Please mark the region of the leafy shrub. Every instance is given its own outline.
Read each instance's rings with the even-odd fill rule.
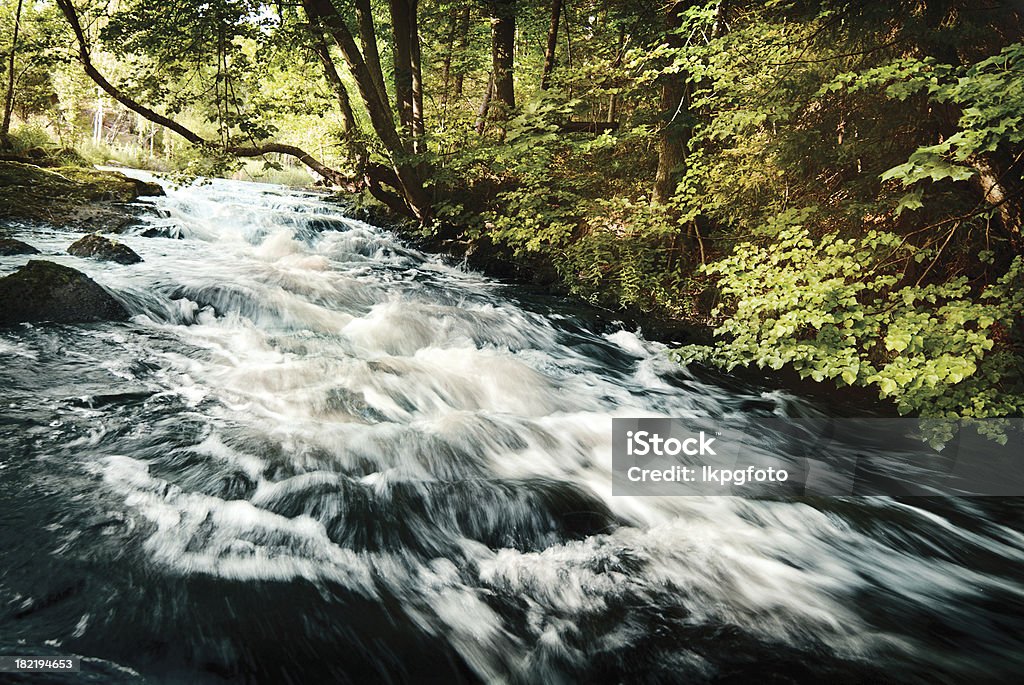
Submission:
[[[712,313],[721,319],[716,334],[724,340],[714,347],[689,346],[676,351],[678,361],[704,361],[730,368],[750,362],[777,370],[789,364],[802,377],[877,388],[880,398],[892,398],[900,412],[936,417],[1009,417],[1024,414],[1024,359],[1020,353],[1019,318],[1024,307],[1024,258],[1018,256],[999,280],[975,293],[963,276],[930,285],[906,285],[901,266],[910,258],[920,262],[933,256],[930,251],[917,249],[893,233],[870,231],[860,238],[844,239],[832,232],[814,240],[795,213],[770,247],[747,243],[738,246],[732,255],[708,266],[706,272],[716,276],[724,301]]]

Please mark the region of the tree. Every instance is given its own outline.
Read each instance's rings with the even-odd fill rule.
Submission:
[[[145,118],[176,133],[195,146],[214,149],[216,145],[179,123],[135,101],[107,80],[98,70],[93,63],[88,41],[78,17],[77,11],[69,0],[56,0],[77,41],[79,58],[86,73],[95,83],[116,101]],[[295,157],[325,178],[339,185],[347,186],[351,185],[350,180],[340,173],[322,164],[306,152],[294,146],[270,142],[256,146],[244,146],[230,145],[224,151],[231,155],[242,157],[251,157],[260,156],[270,153],[277,153]]]
[[[506,118],[516,107],[514,80],[514,65],[516,22],[516,0],[489,0],[490,18],[492,41],[492,72],[494,81],[493,96],[501,106],[499,114],[500,118]]]
[[[652,191],[652,204],[667,204],[675,192],[677,180],[682,173],[686,158],[686,148],[689,141],[691,128],[688,120],[690,95],[686,74],[669,72],[661,77],[660,106],[663,116],[658,137],[658,163]],[[685,0],[674,0],[665,13],[665,22],[667,29],[666,42],[670,47],[678,49],[682,46],[678,30],[682,25],[684,12],[691,3]]]
[[[544,60],[540,84],[541,90],[546,90],[549,86],[551,73],[554,68],[558,37],[558,30],[561,18],[561,13],[563,0],[552,0],[551,5],[551,16],[547,36],[544,56]]]
[[[433,215],[431,203],[425,191],[420,173],[408,157],[402,138],[399,134],[387,100],[381,98],[375,71],[366,61],[347,25],[330,0],[302,0],[302,4],[311,23],[325,28],[340,49],[355,81],[374,130],[390,159],[390,168],[368,167],[370,175],[369,186],[376,196],[390,207],[411,215],[423,223],[429,223]],[[398,197],[389,196],[380,187],[381,182],[399,191]],[[366,44],[376,43],[376,37],[367,33],[362,36]],[[366,30],[372,30],[372,25],[367,25]]]
[[[415,22],[416,0],[389,0],[392,22],[395,104],[405,136],[410,142],[416,138],[414,119],[413,54],[413,43],[418,41],[418,35],[414,36],[413,29]]]
[[[2,124],[0,124],[0,143],[5,147],[10,147],[10,133],[11,119],[14,105],[16,70],[16,62],[23,4],[22,0],[18,0],[14,16],[14,23],[8,61],[8,77]]]

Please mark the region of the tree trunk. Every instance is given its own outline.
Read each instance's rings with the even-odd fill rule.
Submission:
[[[409,6],[411,0],[388,0],[392,22],[395,104],[404,136],[407,141],[412,141],[415,137],[413,121],[413,94],[412,39]],[[413,150],[411,144],[405,148],[409,151]]]
[[[313,27],[313,48],[322,64],[325,77],[335,94],[338,101],[340,111],[342,115],[342,127],[346,138],[351,138],[355,135],[357,127],[348,92],[337,70],[322,32],[322,28]]]
[[[426,152],[425,129],[425,118],[423,102],[423,85],[421,44],[419,32],[417,6],[419,0],[409,0],[410,8],[411,57],[412,77],[412,114],[413,136],[413,153],[420,154]]]
[[[675,193],[678,178],[684,171],[686,152],[690,131],[687,120],[689,116],[689,93],[685,74],[666,74],[661,76],[660,109],[664,118],[658,138],[658,164],[652,194],[652,204],[666,204]],[[682,13],[689,3],[683,1],[676,1],[668,9],[665,20],[667,30],[666,43],[673,48],[681,47],[679,36],[674,32],[682,25]]]
[[[566,68],[571,72],[573,68],[573,51],[572,47],[570,10],[568,6],[563,6],[562,16],[563,18],[565,39],[566,45],[565,58]],[[567,94],[570,99],[572,98],[572,82],[570,81]]]
[[[384,80],[370,0],[355,0],[354,4],[362,53],[369,75],[381,101],[385,103],[389,100]],[[332,5],[330,9],[336,13]]]
[[[611,72],[613,77],[621,67],[625,46],[625,27],[620,25],[619,30],[618,43],[614,59],[611,64]],[[607,122],[612,123],[616,121],[618,113],[618,98],[616,92],[612,91],[609,95],[608,106]],[[613,81],[613,88],[615,84]]]
[[[458,32],[458,53],[459,57],[454,69],[453,95],[457,100],[463,96],[464,80],[465,73],[462,62],[462,58],[468,46],[468,40],[470,21],[470,7],[468,3],[463,8],[459,23]]]
[[[424,123],[421,57],[417,12],[418,0],[390,0],[389,4],[391,13],[394,42],[394,71],[396,108],[399,114],[404,134],[409,143],[405,148],[414,153],[424,152]]]
[[[501,106],[500,118],[505,119],[515,108],[514,79],[515,18],[515,0],[494,0],[491,4],[492,13],[491,20],[492,44],[492,69],[494,80],[494,97]]]
[[[459,18],[454,8],[452,8],[449,18],[449,25],[445,52],[442,64],[441,120],[442,125],[446,118],[449,103],[451,95],[452,73],[452,66]]]
[[[546,90],[550,84],[550,76],[555,64],[555,58],[560,20],[563,0],[552,0],[550,25],[548,30],[543,67],[540,85],[541,90]]]
[[[657,139],[657,171],[654,176],[654,186],[651,196],[651,204],[663,205],[669,202],[676,193],[676,182],[686,162],[686,145],[689,140],[689,127],[683,123],[689,116],[689,97],[685,74],[667,74],[662,77],[662,100],[660,100],[660,109],[665,120]],[[680,47],[680,38],[674,33],[682,24],[682,11],[689,3],[676,1],[670,6],[665,18],[669,33],[666,40],[670,47]]]
[[[488,78],[488,83],[482,100],[478,110],[474,128],[478,135],[483,135],[486,128],[486,124],[493,92],[494,90],[494,76],[492,71]]]
[[[1019,160],[1015,163],[1011,157],[1000,150],[972,156],[968,161],[977,173],[975,179],[984,201],[997,208],[999,219],[1003,233],[1017,254],[1024,254],[1024,237],[1021,232],[1024,227],[1024,186],[1021,182],[1021,172],[1014,172],[1014,167],[1020,164]]]
[[[409,212],[424,224],[432,220],[432,208],[419,173],[415,166],[405,160],[405,147],[397,129],[386,98],[382,99],[376,86],[372,70],[367,64],[346,24],[336,11],[331,0],[302,0],[303,6],[311,22],[325,27],[339,47],[354,78],[376,134],[391,157],[398,189]],[[371,36],[366,38],[375,44],[375,37]],[[57,0],[64,3],[69,0]]]
[[[10,147],[10,129],[13,109],[14,105],[16,56],[20,29],[20,20],[23,4],[22,0],[18,0],[15,16],[9,57],[7,87],[2,124],[0,128],[0,142],[5,148]]]
[[[689,135],[688,127],[680,124],[678,118],[687,116],[688,98],[686,85],[678,75],[672,75],[664,78],[661,90],[660,107],[667,119],[662,125],[658,141],[658,163],[652,195],[652,204],[666,204],[675,193],[678,178],[685,171],[686,151]]]

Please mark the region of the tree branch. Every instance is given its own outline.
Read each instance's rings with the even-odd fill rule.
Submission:
[[[194,145],[214,149],[221,146],[205,139],[187,127],[137,102],[123,93],[103,76],[93,64],[87,40],[75,8],[70,0],[56,0],[56,1],[75,36],[78,47],[78,57],[82,64],[87,75],[104,91],[120,104],[150,121],[171,130]],[[344,174],[321,163],[308,153],[295,146],[278,143],[269,143],[256,146],[229,146],[222,149],[229,154],[239,157],[257,157],[269,153],[278,153],[294,157],[330,183],[354,192],[361,189],[361,184]]]

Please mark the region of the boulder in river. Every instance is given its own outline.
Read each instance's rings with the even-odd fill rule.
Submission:
[[[112,261],[122,264],[133,264],[143,261],[141,257],[130,248],[124,244],[96,233],[87,235],[73,243],[67,250],[70,255],[81,257],[89,257],[105,261]]]
[[[71,268],[43,260],[31,260],[16,272],[0,279],[0,325],[9,325],[24,322],[43,322],[70,323],[109,320],[124,320],[128,318],[128,313],[123,306],[99,285],[83,273]]]
[[[28,244],[19,240],[8,238],[0,238],[0,256],[24,255],[29,254],[40,254],[39,250]]]

